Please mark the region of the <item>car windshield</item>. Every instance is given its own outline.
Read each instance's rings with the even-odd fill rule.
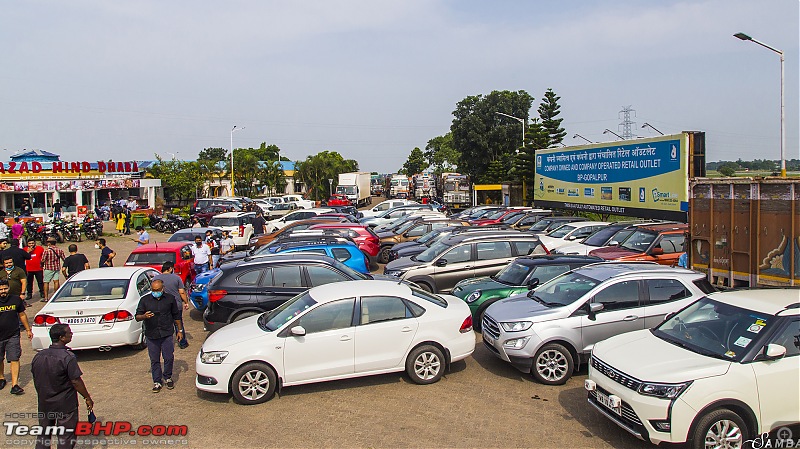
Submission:
[[[642,230],[636,230],[627,237],[620,245],[622,248],[637,252],[645,252],[651,245],[658,235],[654,233]]]
[[[402,223],[399,225],[392,228],[392,232],[396,234],[401,234],[405,232],[415,225],[416,224],[415,220],[409,220],[409,221]]]
[[[483,217],[481,218],[485,219],[489,219],[494,220],[499,218],[504,215],[507,211],[503,210],[500,210]]]
[[[490,209],[483,209],[485,210],[480,210],[469,216],[470,219],[481,219],[485,218],[490,214],[496,210]]]
[[[343,186],[341,185],[336,187],[336,193],[340,194],[349,195],[354,195],[358,192],[356,192],[356,187],[354,186]]]
[[[442,241],[438,241],[430,247],[414,258],[414,260],[424,262],[431,262],[434,258],[448,250],[452,246]]]
[[[584,297],[584,295],[600,283],[600,281],[577,273],[569,272],[557,277],[556,277],[545,283],[528,293],[528,297],[549,307],[559,307],[571,304]]]
[[[280,203],[275,205],[273,210],[292,210],[295,208],[293,204],[289,203]]]
[[[773,321],[773,316],[738,307],[706,298],[702,298],[659,325],[652,332],[656,337],[696,353],[725,360],[738,361],[753,347],[753,341],[758,339],[759,334],[764,335]]]
[[[170,262],[174,264],[176,261],[176,257],[175,253],[170,251],[171,252],[139,252],[141,253],[134,252],[130,254],[124,265],[161,265],[165,262]]]
[[[506,224],[513,224],[517,222],[523,217],[525,216],[525,214],[521,212],[515,212],[508,215],[502,219],[502,222]]]
[[[563,238],[572,231],[576,229],[576,227],[571,225],[561,225],[561,226],[553,230],[546,234],[548,237],[559,238]]]
[[[168,240],[168,242],[175,242],[194,241],[195,236],[201,236],[204,240],[205,236],[205,233],[196,232],[175,232]]]
[[[618,244],[623,241],[629,236],[633,233],[634,229],[621,229],[623,230],[619,230],[616,234],[615,233],[609,242],[609,243],[613,242],[617,242],[613,244]]]
[[[67,281],[65,285],[61,288],[51,301],[55,303],[91,301],[116,300],[125,299],[130,279],[101,279],[98,280]]]
[[[333,258],[333,266],[337,269],[347,274],[351,279],[356,280],[367,280],[374,279],[369,275],[358,272],[341,262]]]
[[[239,227],[239,219],[235,217],[213,217],[209,222],[209,226],[222,227]]]
[[[494,280],[501,283],[509,285],[518,286],[522,285],[533,267],[520,263],[517,261],[513,261],[505,267],[493,277]]]
[[[588,246],[592,246],[597,247],[604,246],[614,235],[618,233],[619,229],[614,227],[606,227],[600,229],[589,236],[585,239],[582,243]]]
[[[258,319],[258,324],[261,329],[268,332],[274,331],[317,303],[307,291],[295,297],[269,312],[262,314]]]

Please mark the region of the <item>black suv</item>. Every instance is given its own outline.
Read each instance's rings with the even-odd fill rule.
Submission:
[[[220,272],[210,282],[208,286],[209,302],[203,316],[205,326],[207,330],[214,330],[229,323],[276,308],[287,300],[313,287],[339,281],[371,279],[387,279],[387,276],[362,274],[329,257],[310,253],[280,254],[253,259],[236,261],[220,266]]]

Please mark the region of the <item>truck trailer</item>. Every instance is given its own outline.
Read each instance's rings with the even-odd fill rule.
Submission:
[[[349,173],[343,173],[339,174],[338,182],[335,193],[341,195],[345,195],[355,207],[362,207],[371,204],[371,192],[370,188],[371,176],[370,172],[351,172]]]

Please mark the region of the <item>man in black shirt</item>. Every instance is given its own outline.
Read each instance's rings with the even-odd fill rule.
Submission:
[[[88,260],[84,254],[76,252],[78,251],[77,245],[71,243],[68,248],[70,255],[64,259],[61,271],[66,279],[79,272],[90,268]]]
[[[18,384],[21,350],[19,322],[23,322],[29,341],[33,335],[25,311],[25,304],[19,296],[9,294],[9,285],[7,280],[0,280],[0,389],[4,388],[7,383],[4,376],[4,370],[3,357],[10,365],[12,386],[10,392],[15,395],[23,395],[24,391]]]
[[[265,233],[265,228],[266,222],[260,210],[256,213],[256,217],[251,221],[253,227],[254,235],[261,235]]]
[[[76,442],[74,430],[79,419],[78,414],[78,403],[77,392],[83,396],[88,410],[92,410],[93,402],[81,377],[82,373],[78,365],[76,357],[66,345],[72,340],[72,332],[67,324],[56,324],[51,327],[49,332],[52,343],[50,347],[39,352],[33,357],[31,364],[31,370],[38,397],[39,424],[44,428],[51,426],[64,426],[66,432],[62,435],[57,436],[58,442],[58,448],[73,448]],[[51,448],[50,434],[37,437],[36,449]]]
[[[27,278],[26,264],[25,260],[31,260],[31,255],[26,251],[19,247],[19,239],[11,238],[9,247],[0,252],[0,259],[10,258],[14,261],[14,266],[21,268],[25,273]]]
[[[183,332],[180,321],[181,316],[176,302],[176,298],[169,294],[164,292],[164,286],[162,280],[154,280],[151,285],[151,293],[142,297],[137,307],[135,317],[136,321],[144,321],[144,333],[147,340],[148,352],[151,364],[151,373],[154,384],[152,389],[153,393],[159,393],[163,385],[170,389],[174,388],[172,377],[174,357],[174,342],[172,338],[177,325],[177,340],[182,340]],[[164,363],[163,370],[161,364],[162,355]]]

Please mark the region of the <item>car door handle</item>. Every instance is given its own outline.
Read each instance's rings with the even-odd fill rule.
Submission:
[[[623,321],[634,321],[638,319],[639,317],[635,315],[630,315],[623,318]]]
[[[466,269],[471,269],[474,267],[470,266],[466,266],[462,268]]]
[[[408,332],[412,331],[412,328],[408,326],[406,326],[401,329],[401,332]]]
[[[351,337],[348,335],[344,335],[340,337],[340,341],[347,341],[351,340]]]

